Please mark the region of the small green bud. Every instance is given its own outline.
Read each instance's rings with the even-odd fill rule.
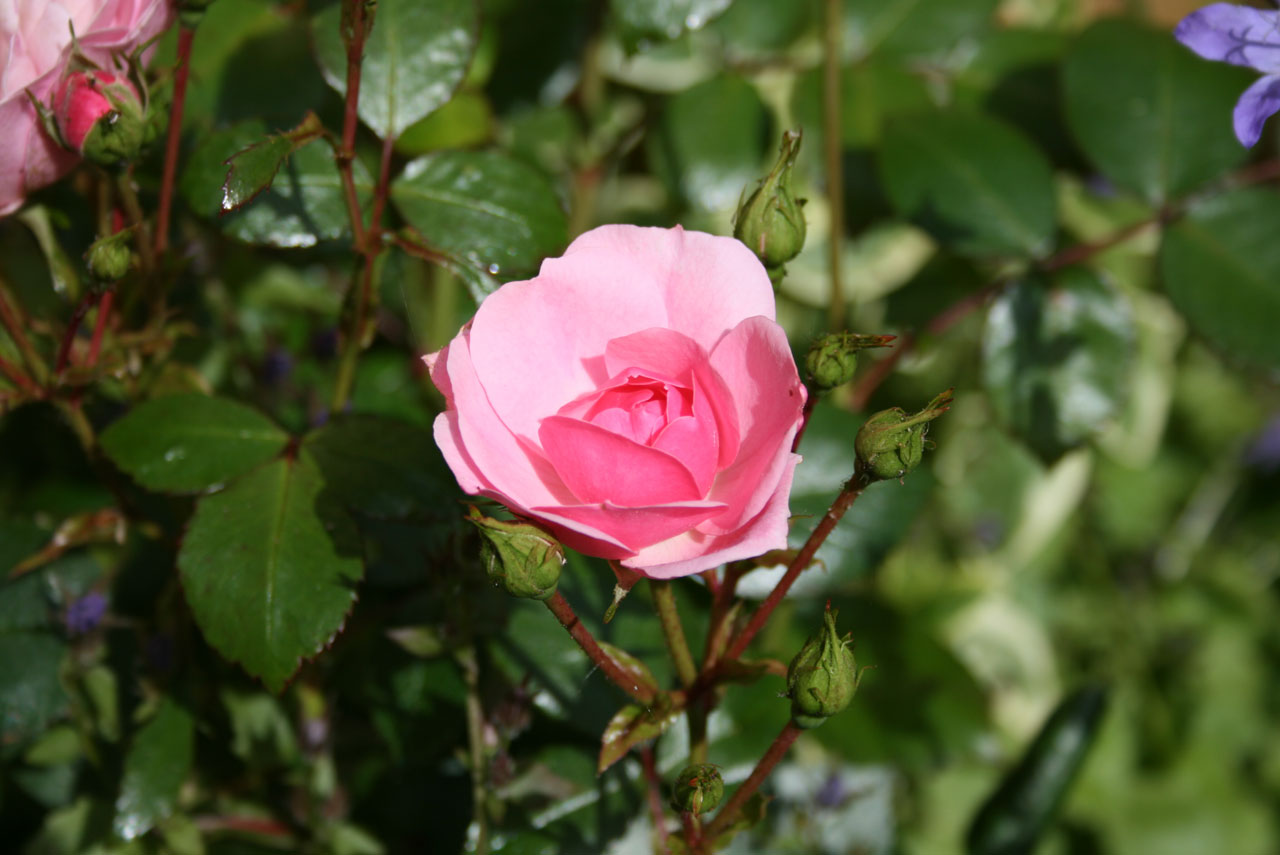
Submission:
[[[806,223],[801,209],[804,200],[796,200],[792,187],[792,170],[799,151],[801,136],[800,131],[787,131],[783,136],[779,157],[770,173],[762,179],[750,197],[740,205],[735,217],[734,236],[748,246],[772,273],[800,253],[805,241]]]
[[[806,357],[806,368],[814,387],[820,391],[826,391],[837,387],[851,380],[856,368],[857,351],[865,348],[886,346],[896,337],[891,335],[865,335],[844,332],[825,335],[813,343]]]
[[[531,524],[518,521],[503,521],[485,517],[473,506],[467,519],[478,527],[482,536],[481,555],[483,565],[489,579],[515,597],[544,600],[555,594],[564,560],[562,546],[543,530]]]
[[[908,415],[900,407],[881,411],[868,418],[856,435],[855,446],[859,467],[863,474],[873,480],[900,478],[916,468],[922,460],[929,423],[948,410],[952,399],[952,394],[950,389],[935,397],[924,409],[913,415]]]
[[[131,230],[123,230],[114,234],[100,238],[91,245],[85,254],[85,258],[89,271],[96,280],[107,283],[118,281],[128,273],[132,259],[130,244],[132,236]]]
[[[695,764],[684,767],[676,777],[672,792],[672,805],[676,810],[700,815],[716,808],[722,800],[724,792],[724,784],[719,768],[710,764]]]
[[[789,665],[787,678],[788,694],[792,702],[792,717],[797,725],[806,729],[818,727],[829,717],[845,709],[853,699],[860,682],[860,673],[847,640],[840,637],[835,626],[836,613],[828,604],[820,631],[809,639]]]

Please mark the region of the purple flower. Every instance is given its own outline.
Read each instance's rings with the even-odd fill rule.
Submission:
[[[1233,117],[1235,134],[1244,146],[1251,147],[1258,142],[1266,119],[1280,110],[1280,11],[1256,9],[1224,3],[1216,3],[1190,14],[1179,23],[1174,34],[1179,41],[1204,58],[1252,68],[1266,75],[1249,87],[1237,102]]]
[[[71,635],[81,635],[86,634],[96,628],[105,614],[107,607],[106,597],[100,592],[92,591],[84,596],[71,602],[67,609],[65,620],[68,631]]]

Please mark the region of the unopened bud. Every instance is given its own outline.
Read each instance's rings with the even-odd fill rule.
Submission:
[[[787,131],[783,136],[780,154],[771,172],[761,180],[756,189],[736,213],[734,236],[748,246],[772,273],[800,253],[805,241],[806,225],[802,210],[803,200],[796,200],[792,187],[792,170],[799,151],[801,136],[800,131]]]
[[[806,357],[806,367],[815,389],[822,391],[833,389],[851,380],[855,371],[858,351],[865,348],[886,346],[896,337],[889,335],[865,335],[843,332],[825,335],[813,343]]]
[[[107,71],[92,69],[71,72],[65,76],[54,91],[52,102],[52,114],[57,137],[63,146],[102,166],[112,167],[135,160],[143,144],[146,128],[146,109],[136,89],[126,77]]]
[[[859,430],[854,441],[859,467],[863,474],[873,480],[901,478],[918,466],[923,457],[926,436],[930,422],[948,410],[953,397],[950,389],[934,398],[924,409],[911,416],[900,408],[885,409],[869,417]]]
[[[552,596],[555,592],[565,559],[561,545],[543,530],[531,524],[518,521],[502,521],[486,517],[473,507],[467,519],[477,526],[482,536],[481,552],[482,562],[489,579],[515,597],[544,600]]]
[[[824,723],[827,718],[845,709],[853,699],[860,682],[860,673],[847,639],[841,639],[835,627],[836,612],[828,605],[823,618],[823,628],[808,640],[789,665],[787,678],[788,694],[792,702],[792,718],[801,728],[814,728]]]
[[[100,238],[91,245],[85,254],[85,258],[89,271],[96,280],[107,283],[117,281],[127,274],[131,265],[132,257],[129,243],[132,237],[132,230],[124,230],[114,234]]]
[[[672,804],[677,810],[698,815],[711,811],[721,803],[724,792],[724,784],[719,768],[710,764],[695,764],[684,767],[676,777],[672,792]]]

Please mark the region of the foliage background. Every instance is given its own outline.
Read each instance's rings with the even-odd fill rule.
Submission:
[[[1168,34],[1182,7],[1103,9],[1072,0],[845,0],[841,12],[842,292],[829,292],[830,211],[822,152],[822,5],[771,0],[382,1],[375,26],[354,175],[363,201],[375,186],[383,139],[395,141],[387,226],[426,248],[392,248],[376,261],[372,345],[359,359],[349,414],[328,411],[353,302],[351,232],[331,151],[319,137],[273,138],[288,157],[269,190],[220,216],[227,157],[314,114],[332,131],[343,126],[337,5],[217,0],[196,30],[185,116],[179,202],[165,316],[126,302],[97,367],[36,402],[0,377],[0,725],[0,839],[27,853],[455,852],[465,848],[473,807],[467,720],[479,721],[496,852],[649,852],[643,781],[633,756],[597,778],[594,753],[619,697],[538,604],[507,601],[483,584],[457,490],[426,431],[440,403],[416,358],[446,343],[497,281],[526,276],[578,232],[602,222],[673,223],[725,234],[742,189],[764,173],[782,129],[800,127],[809,242],[781,285],[779,313],[799,356],[830,323],[902,336],[894,355],[866,359],[856,382],[816,409],[793,498],[798,543],[853,469],[852,436],[866,411],[917,406],[950,384],[958,401],[932,434],[938,449],[904,484],[875,484],[839,528],[756,647],[786,661],[831,599],[856,637],[858,661],[874,665],[851,710],[803,738],[773,780],[769,816],[731,852],[961,852],[967,826],[1061,697],[1081,685],[1106,683],[1111,701],[1083,768],[1038,851],[1046,853],[1269,853],[1280,849],[1279,626],[1280,514],[1280,256],[1275,129],[1250,153],[1232,139],[1228,116],[1250,73],[1197,60]],[[87,285],[79,257],[94,236],[87,169],[0,224],[0,274],[46,361]],[[599,637],[628,648],[670,682],[658,626],[639,588],[607,628],[600,623],[613,580],[602,563],[574,556],[561,588]],[[712,721],[712,760],[739,782],[788,716],[779,677],[732,689]],[[260,593],[270,495],[293,490],[276,532],[296,571],[274,617]],[[166,426],[219,425],[231,436],[167,460]],[[708,597],[693,580],[677,586],[694,645],[701,643]],[[683,762],[681,722],[659,741],[659,767],[669,774]],[[159,152],[136,167],[144,204],[157,197]],[[264,185],[258,158],[239,161],[246,197]],[[742,587],[763,597],[777,574],[760,569]],[[72,394],[96,440],[65,418]],[[19,362],[18,342],[0,332],[0,357]],[[437,49],[398,54],[398,38]],[[172,32],[154,65],[174,62]]]

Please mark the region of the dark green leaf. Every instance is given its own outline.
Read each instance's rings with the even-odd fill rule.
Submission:
[[[1039,256],[1049,249],[1056,226],[1055,195],[1050,166],[1042,153],[1004,123],[982,115],[940,112],[892,121],[882,140],[881,173],[888,195],[898,212],[931,232],[937,239],[964,254]]]
[[[542,258],[562,250],[567,240],[567,221],[551,183],[535,168],[498,152],[473,152],[451,151],[428,155],[411,162],[391,186],[391,198],[403,217],[414,226],[429,246],[474,269],[507,279],[534,272]]]
[[[1253,77],[1246,70],[1200,59],[1162,30],[1152,30],[1127,20],[1100,21],[1081,35],[1065,61],[1063,83],[1068,124],[1086,154],[1106,176],[1157,204],[1178,196],[1242,163],[1247,154],[1232,133],[1232,108]]]
[[[59,678],[59,670],[66,647],[62,640],[50,634],[39,632],[13,632],[0,635],[0,745],[22,744],[40,734],[52,719],[61,713],[67,705],[67,697]]]
[[[228,171],[223,185],[222,212],[230,212],[242,207],[270,187],[281,166],[288,157],[301,146],[320,135],[322,127],[318,118],[310,113],[299,126],[289,131],[272,135],[232,156],[228,161]]]
[[[101,436],[102,449],[115,464],[148,489],[165,492],[194,493],[225,483],[256,468],[280,453],[290,437],[269,419],[253,408],[228,399],[198,395],[171,395],[145,401],[109,427]]]
[[[319,653],[339,632],[356,597],[354,587],[363,573],[352,522],[341,509],[316,507],[323,485],[318,467],[306,453],[293,460],[278,460],[244,477],[222,492],[199,501],[177,561],[187,602],[207,641],[227,659],[237,662],[273,690],[279,692],[305,659]]]
[[[378,0],[372,30],[365,43],[358,105],[360,118],[381,138],[394,137],[447,102],[463,79],[477,44],[480,11],[475,0]],[[331,2],[318,10],[311,22],[317,56],[328,83],[341,94],[346,92],[347,56],[340,30],[341,2]]]
[[[767,144],[768,120],[766,108],[752,85],[739,76],[722,75],[703,82],[676,95],[668,101],[656,134],[651,135],[650,154],[655,171],[675,193],[689,204],[708,211],[732,209],[745,189],[762,176]]]
[[[942,54],[956,49],[957,45],[980,35],[987,27],[998,0],[844,0],[845,31],[844,42],[845,53],[855,57],[876,53],[901,57]]]
[[[1064,270],[1051,286],[1037,280],[1018,283],[1001,295],[990,308],[984,335],[984,381],[997,416],[1043,457],[1050,460],[1090,437],[1113,415],[1128,391],[1128,367],[1134,345],[1133,319],[1127,301],[1092,273],[1079,267]]]
[[[1048,719],[1017,765],[1011,770],[974,818],[967,837],[967,852],[971,855],[1017,855],[1034,851],[1039,838],[1068,791],[1096,736],[1106,708],[1106,692],[1102,687],[1091,686],[1076,691],[1063,700]]]
[[[669,696],[659,695],[659,703],[647,708],[637,704],[629,704],[620,709],[611,719],[602,736],[600,753],[597,764],[597,774],[602,773],[628,753],[632,747],[642,742],[658,738],[679,715],[679,711],[671,710]]]
[[[686,30],[697,30],[728,8],[732,0],[610,0],[612,12],[624,29],[637,36],[677,38]]]
[[[1262,189],[1246,189],[1205,201],[1192,209],[1187,216],[1165,232],[1160,251],[1160,268],[1167,293],[1195,329],[1228,350],[1263,366],[1280,367],[1280,243],[1277,239],[1276,224],[1280,222],[1280,196]]]
[[[114,823],[114,832],[126,841],[145,833],[172,813],[181,786],[191,767],[194,751],[194,722],[189,712],[169,698],[164,698],[152,719],[139,728],[125,758]]]

